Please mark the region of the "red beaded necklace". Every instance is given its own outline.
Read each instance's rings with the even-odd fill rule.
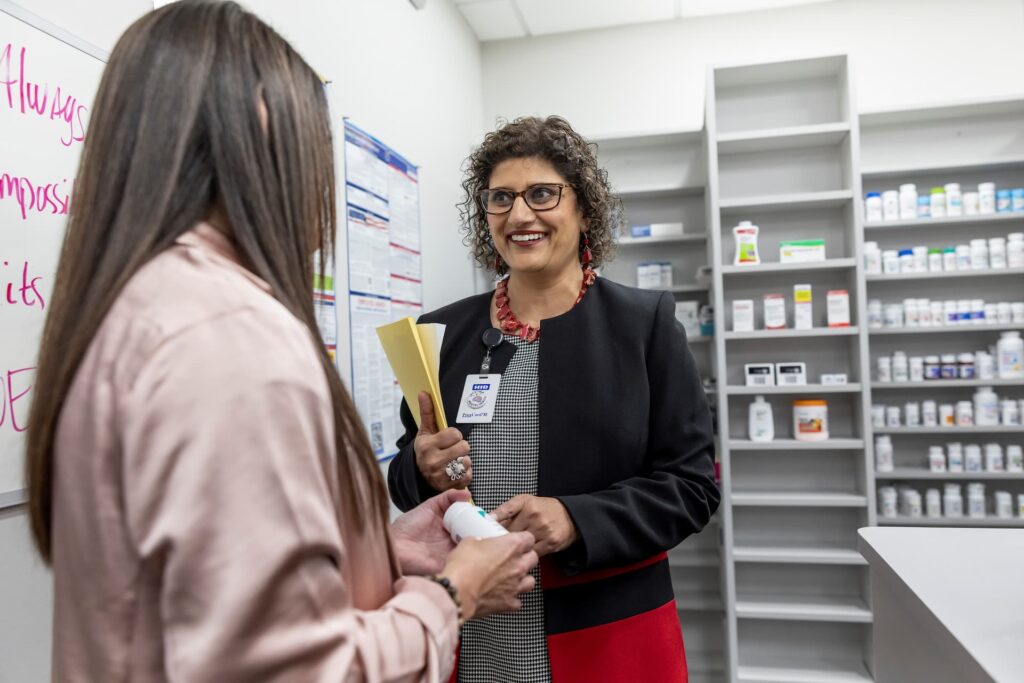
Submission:
[[[540,329],[519,321],[511,310],[510,301],[507,290],[509,278],[505,277],[496,285],[495,303],[497,310],[497,316],[502,332],[518,335],[520,339],[528,343],[536,342],[539,338]],[[586,264],[583,269],[583,277],[581,287],[573,306],[579,304],[588,289],[596,279],[596,272]]]

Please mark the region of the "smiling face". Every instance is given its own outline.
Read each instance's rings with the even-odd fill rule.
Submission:
[[[581,233],[585,228],[585,222],[579,209],[574,190],[567,186],[562,191],[561,200],[555,208],[543,211],[536,211],[530,208],[522,197],[517,197],[510,212],[503,214],[488,214],[487,219],[494,245],[512,273],[531,273],[557,276],[580,268],[578,249]],[[551,163],[538,157],[508,159],[495,166],[487,186],[490,189],[504,189],[516,193],[539,184],[568,184]],[[536,206],[542,195],[530,198]]]

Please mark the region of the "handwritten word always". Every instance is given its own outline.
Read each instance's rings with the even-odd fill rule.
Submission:
[[[86,126],[83,117],[88,111],[88,107],[80,103],[76,97],[64,91],[58,84],[51,95],[49,84],[42,84],[42,93],[40,93],[40,83],[32,82],[26,77],[27,51],[25,47],[21,47],[17,54],[16,64],[11,55],[15,45],[8,43],[0,51],[0,86],[5,89],[9,109],[28,116],[36,116],[61,123],[65,129],[60,138],[61,145],[68,147],[85,139]],[[4,91],[0,88],[0,98]]]
[[[7,427],[16,432],[23,432],[27,427],[27,418],[25,414],[29,406],[29,401],[25,401],[21,406],[17,404],[25,398],[32,388],[31,381],[35,366],[0,372],[0,431]]]
[[[40,291],[40,282],[44,279],[40,276],[31,277],[30,266],[28,260],[14,265],[14,272],[10,272],[11,263],[4,259],[0,263],[0,289],[3,293],[4,298],[0,300],[0,304],[21,305],[31,308],[36,307],[44,311],[46,303]]]
[[[12,197],[19,205],[22,219],[27,220],[29,213],[33,211],[40,214],[46,214],[63,215],[68,213],[70,198],[71,186],[66,178],[59,183],[48,183],[40,185],[23,176],[13,176],[4,172],[0,177],[0,201]]]

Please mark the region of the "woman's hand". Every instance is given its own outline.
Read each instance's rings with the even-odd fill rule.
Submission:
[[[469,491],[453,489],[429,499],[408,512],[397,517],[391,525],[392,535],[402,573],[406,575],[426,575],[440,572],[444,567],[448,556],[455,547],[450,535],[443,525],[443,516],[452,503],[459,501],[470,501]]]
[[[522,494],[512,498],[494,510],[491,514],[496,520],[510,531],[529,531],[536,539],[535,551],[541,556],[566,549],[578,539],[578,533],[566,508],[558,499]]]
[[[533,551],[534,539],[529,533],[519,532],[502,536],[484,539],[465,538],[451,554],[447,564],[441,575],[449,579],[458,591],[464,619],[476,618],[499,612],[515,611],[522,606],[518,596],[533,590],[536,580],[528,573],[537,565],[538,555]]]
[[[438,491],[445,491],[452,488],[463,489],[469,486],[472,479],[472,464],[469,456],[470,448],[469,443],[463,439],[462,433],[457,428],[448,428],[438,433],[432,398],[424,391],[418,395],[420,414],[420,429],[414,441],[414,448],[416,463],[423,477],[432,488]],[[453,480],[447,471],[448,463],[457,459],[465,470],[460,477]]]

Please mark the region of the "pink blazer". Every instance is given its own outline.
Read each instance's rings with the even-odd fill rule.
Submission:
[[[74,381],[60,419],[56,444],[53,563],[55,583],[53,675],[54,681],[218,681],[439,681],[450,674],[457,637],[456,612],[444,589],[422,578],[393,576],[388,557],[390,538],[386,532],[363,533],[340,515],[330,400],[311,334],[270,293],[268,285],[243,267],[228,239],[202,223],[142,269],[120,295],[92,343]]]

